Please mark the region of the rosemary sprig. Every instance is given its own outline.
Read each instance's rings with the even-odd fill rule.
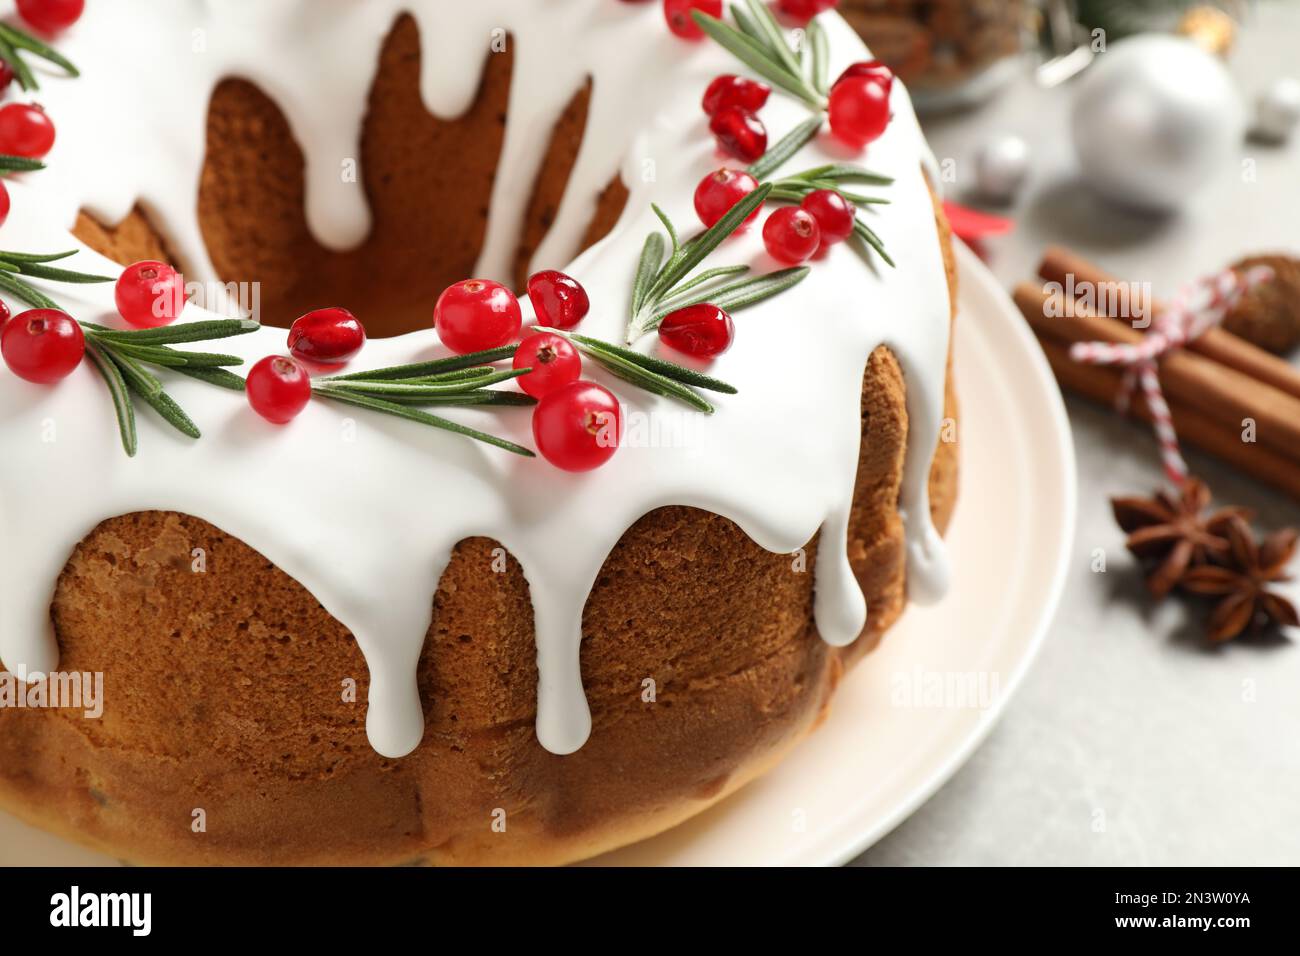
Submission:
[[[10,24],[0,22],[0,59],[9,64],[23,91],[40,89],[34,74],[18,51],[23,51],[54,64],[62,69],[72,78],[80,75],[77,67],[47,44],[36,37]]]
[[[813,138],[822,126],[823,118],[818,113],[797,126],[769,148],[761,158],[750,165],[747,170],[756,180],[762,181],[766,179]]]
[[[698,10],[691,11],[695,22],[708,36],[766,79],[802,100],[815,110],[820,111],[826,108],[826,97],[809,79],[796,53],[791,47],[786,35],[766,5],[759,0],[743,0],[743,4],[733,3],[730,10],[739,27],[733,27]]]
[[[494,369],[490,363],[512,358],[517,346],[509,346],[425,362],[331,376],[313,381],[313,393],[317,396],[393,415],[460,434],[526,457],[533,457],[534,453],[527,448],[478,430],[418,410],[417,406],[463,406],[516,407],[536,404],[536,400],[524,394],[494,390],[486,387],[526,375],[531,369]]]
[[[663,259],[665,245],[662,235],[656,232],[647,238],[634,278],[631,313],[626,340],[631,345],[642,335],[658,327],[664,317],[675,310],[706,301],[731,311],[755,304],[786,290],[801,281],[810,271],[806,268],[785,269],[760,277],[745,277],[750,267],[741,265],[715,267],[690,275],[774,190],[774,183],[761,186],[736,203],[714,226],[683,243],[668,217],[655,206],[655,213],[664,223],[674,250],[665,263]]]
[[[711,414],[715,408],[691,387],[729,394],[736,394],[736,389],[727,383],[689,368],[639,353],[605,341],[571,332],[539,326],[538,331],[547,332],[566,338],[581,352],[616,376],[649,392],[674,399],[707,414]]]

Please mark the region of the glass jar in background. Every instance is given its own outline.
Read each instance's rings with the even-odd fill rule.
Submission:
[[[932,112],[971,105],[986,99],[1023,67],[1023,54],[1031,41],[1031,0],[841,0],[839,11],[868,44],[874,56],[889,65],[906,84],[918,110]]]

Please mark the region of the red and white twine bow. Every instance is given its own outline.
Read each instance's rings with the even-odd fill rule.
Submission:
[[[1127,413],[1135,389],[1140,385],[1159,445],[1165,475],[1177,486],[1188,478],[1188,467],[1182,455],[1169,408],[1158,380],[1157,363],[1167,352],[1186,345],[1220,323],[1250,289],[1273,278],[1273,271],[1266,267],[1255,267],[1242,274],[1230,269],[1198,280],[1183,289],[1155,315],[1151,329],[1139,344],[1121,344],[1106,342],[1082,342],[1072,345],[1069,355],[1075,361],[1087,364],[1124,366],[1126,370],[1116,404],[1121,413]]]

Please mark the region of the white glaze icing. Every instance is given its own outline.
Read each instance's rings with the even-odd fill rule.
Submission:
[[[52,389],[0,374],[0,530],[0,660],[14,672],[47,672],[58,662],[48,614],[53,584],[75,544],[107,516],[165,508],[199,516],[245,541],[304,585],[356,638],[371,672],[366,729],[376,751],[396,758],[413,750],[424,728],[415,675],[438,581],[456,541],[479,534],[498,540],[519,560],[530,586],[538,648],[538,738],[553,753],[572,753],[587,739],[591,724],[580,675],[581,616],[587,595],[609,551],[635,519],[659,506],[685,503],[727,516],[768,551],[792,552],[823,531],[815,573],[815,617],[824,639],[848,644],[865,626],[866,606],[845,554],[859,442],[859,392],[866,359],[879,343],[891,346],[906,375],[909,442],[900,506],[906,516],[909,587],[913,599],[941,595],[947,575],[943,546],[930,521],[926,482],[943,415],[949,302],[922,164],[931,162],[903,87],[894,85],[894,121],[865,161],[898,179],[872,218],[899,266],[868,268],[851,248],[836,245],[799,287],[737,315],[737,342],[711,369],[740,391],[717,399],[718,414],[693,420],[680,447],[623,447],[605,468],[578,476],[415,424],[316,401],[287,428],[269,425],[250,412],[241,396],[176,376],[167,387],[205,432],[197,443],[181,437],[144,408],[137,458],[122,454],[104,384],[88,365]],[[314,0],[308,3],[207,0],[95,1],[59,45],[84,71],[79,81],[42,71],[41,100],[60,133],[46,171],[9,180],[14,206],[0,246],[36,252],[80,246],[68,233],[79,208],[115,222],[140,200],[196,280],[215,279],[195,220],[209,94],[220,78],[240,74],[277,101],[306,154],[308,222],[322,243],[342,249],[363,239],[369,223],[362,187],[339,176],[341,163],[360,154],[357,140],[379,48],[399,11],[412,11],[421,29],[424,99],[432,112],[449,118],[470,106],[494,31],[507,30],[516,51],[508,126],[479,274],[504,277],[548,133],[576,89],[593,77],[588,127],[565,199],[534,263],[558,268],[576,249],[600,190],[619,170],[632,195],[614,233],[567,266],[587,287],[595,307],[581,331],[617,342],[622,334],[634,264],[657,202],[686,228],[695,222],[690,199],[697,180],[719,164],[697,102],[709,79],[738,65],[715,45],[678,42],[663,28],[658,4],[630,5],[603,0],[484,0],[462,5],[432,0]],[[432,330],[369,343],[356,368],[418,361],[441,352]],[[105,285],[51,290],[80,319],[113,323],[112,287]],[[467,410],[448,414],[531,446],[528,410]],[[611,385],[631,415],[694,415],[588,369],[588,376]],[[866,51],[842,19],[826,15],[834,75]],[[715,252],[715,260],[773,268],[753,228]],[[251,361],[284,348],[284,331],[268,328],[221,345]],[[762,114],[775,138],[804,118],[806,108],[777,91]],[[788,164],[790,170],[848,157],[824,136]],[[115,274],[117,267],[83,247],[69,267]],[[771,387],[778,370],[799,388]],[[204,317],[191,305],[182,320]]]

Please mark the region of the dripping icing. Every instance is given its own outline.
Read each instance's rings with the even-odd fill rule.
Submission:
[[[815,574],[815,618],[828,642],[846,644],[861,631],[867,612],[844,548],[861,430],[858,400],[865,360],[879,343],[891,346],[908,380],[909,445],[902,492],[911,598],[935,598],[947,579],[943,546],[929,519],[928,472],[942,417],[948,329],[948,292],[921,164],[933,165],[900,83],[895,85],[895,119],[868,159],[871,168],[897,177],[876,220],[900,267],[871,269],[850,249],[837,245],[801,286],[739,315],[737,343],[712,369],[741,392],[718,401],[718,415],[694,420],[683,448],[625,448],[597,473],[576,476],[385,416],[357,415],[354,444],[340,442],[340,409],[314,402],[290,428],[276,429],[250,414],[238,396],[183,379],[168,387],[205,432],[192,443],[142,413],[138,457],[122,456],[103,384],[86,368],[48,391],[0,375],[0,444],[27,451],[1,472],[0,659],[14,671],[46,672],[58,661],[48,617],[52,586],[76,543],[106,517],[152,508],[194,514],[248,543],[301,583],[356,637],[371,675],[366,728],[376,751],[398,757],[418,745],[424,724],[414,676],[438,582],[456,542],[480,534],[501,542],[519,561],[531,590],[538,647],[538,738],[547,749],[564,754],[580,748],[592,726],[580,676],[581,611],[605,557],[635,519],[661,505],[690,505],[722,514],[770,552],[792,553],[822,530]],[[299,5],[170,0],[166,17],[146,16],[151,0],[93,4],[60,46],[84,71],[79,82],[43,76],[41,98],[60,128],[48,170],[15,183],[6,242],[18,249],[79,247],[67,232],[81,208],[115,223],[138,201],[149,209],[194,279],[214,279],[195,215],[208,98],[222,77],[243,75],[277,102],[306,155],[308,222],[320,241],[337,249],[358,243],[370,226],[360,187],[341,183],[337,163],[360,152],[356,140],[378,51],[398,13],[410,9],[421,30],[424,102],[437,116],[454,117],[470,106],[494,31],[508,32],[516,54],[507,128],[478,272],[503,276],[549,131],[575,92],[592,78],[588,126],[563,202],[536,262],[556,267],[576,249],[600,189],[619,171],[631,194],[615,232],[568,266],[598,303],[582,331],[618,342],[634,265],[657,202],[680,223],[691,223],[693,185],[718,162],[698,108],[699,90],[736,63],[714,46],[681,44],[663,30],[657,9],[578,0],[543,5],[494,0],[453,8],[433,0],[314,0],[310,19]],[[411,362],[437,345],[433,331],[371,341],[356,368]],[[57,297],[83,319],[99,322],[113,315],[111,287],[59,288]],[[826,16],[834,72],[865,55],[861,43],[838,17]],[[284,348],[284,331],[267,328],[222,347],[252,360]],[[776,93],[763,113],[775,136],[804,119],[804,107]],[[772,268],[753,229],[726,244],[727,259]],[[631,412],[679,416],[679,406],[614,385]],[[842,158],[834,144],[818,139],[789,164],[797,169]],[[527,413],[494,416],[493,431],[529,445]],[[329,475],[331,522],[318,520],[327,503],[297,480],[303,474]],[[777,363],[804,387],[774,395],[768,380]],[[116,268],[85,249],[71,265],[95,272]],[[68,503],[54,514],[32,490]],[[147,97],[157,115],[126,110]],[[482,410],[452,415],[481,423]],[[53,422],[57,440],[39,438]],[[122,64],[149,63],[133,74]]]

